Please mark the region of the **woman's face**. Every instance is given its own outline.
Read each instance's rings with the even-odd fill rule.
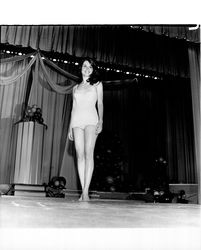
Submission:
[[[89,61],[84,61],[82,67],[81,72],[84,77],[88,77],[92,74],[93,70],[93,68],[91,64],[90,65]]]

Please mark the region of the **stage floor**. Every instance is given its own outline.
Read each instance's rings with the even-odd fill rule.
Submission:
[[[201,227],[201,206],[193,204],[176,204],[171,203],[167,204],[161,203],[144,203],[143,201],[107,200],[98,200],[93,199],[89,202],[79,202],[76,197],[74,198],[46,198],[36,197],[32,198],[28,197],[4,196],[0,198],[0,216],[1,222],[0,227],[3,228],[14,227],[21,228],[25,227],[32,228],[83,228],[94,227],[98,228],[117,227],[124,228],[133,227],[137,228],[146,227]]]
[[[0,226],[1,232],[7,230],[8,232],[24,229],[37,229],[41,232],[46,233],[43,229],[78,229],[77,233],[82,229],[104,229],[107,238],[107,228],[111,232],[117,229],[124,230],[122,229],[132,230],[132,238],[139,233],[141,229],[152,229],[159,233],[166,229],[176,230],[177,236],[185,243],[186,239],[185,233],[195,237],[201,228],[201,206],[196,204],[156,203],[144,203],[143,201],[129,200],[112,200],[94,199],[89,202],[80,202],[76,198],[38,198],[7,196],[2,196],[0,199]],[[120,248],[97,248],[88,246],[86,249],[122,249]],[[201,247],[200,236],[198,241],[195,246]],[[189,241],[191,245],[191,249],[198,249],[193,247],[192,241]],[[100,237],[98,239],[104,242],[104,238]],[[24,248],[21,245],[21,249],[28,249],[27,246]],[[91,235],[95,232],[90,230]],[[171,240],[168,235],[167,241]],[[118,232],[117,235],[116,241],[118,241]],[[68,248],[57,248],[60,249],[70,249]],[[177,249],[175,244],[173,249]],[[4,248],[7,249],[16,249],[14,248]],[[181,236],[182,230],[185,230]],[[150,237],[146,235],[147,240]],[[191,235],[195,230],[195,234]],[[189,248],[181,248],[182,250]],[[125,247],[124,249],[130,249]]]

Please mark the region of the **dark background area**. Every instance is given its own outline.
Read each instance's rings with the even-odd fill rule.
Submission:
[[[190,80],[182,78],[167,78],[161,80],[139,79],[139,81],[132,83],[128,86],[122,86],[112,90],[104,90],[104,127],[102,133],[98,139],[97,144],[96,154],[100,154],[103,150],[107,151],[107,149],[115,151],[120,153],[107,156],[107,152],[103,159],[96,162],[98,171],[95,166],[94,177],[92,181],[92,186],[96,187],[98,182],[100,182],[108,176],[115,178],[120,175],[123,183],[121,186],[116,185],[117,189],[142,190],[149,185],[150,181],[154,178],[154,174],[155,160],[162,156],[168,163],[164,167],[164,171],[167,175],[170,183],[178,183],[187,180],[193,183],[195,180],[195,175],[193,171],[189,174],[185,172],[188,164],[194,167],[193,149],[193,128]],[[115,167],[115,162],[120,162],[123,161],[123,167],[119,166]],[[185,171],[182,178],[178,171]],[[188,157],[192,158],[190,162],[185,161]],[[102,186],[107,185],[107,179]],[[114,147],[119,142],[119,146]],[[180,167],[181,162],[184,164]]]

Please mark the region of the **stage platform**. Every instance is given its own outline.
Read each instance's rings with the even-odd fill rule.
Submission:
[[[150,203],[134,200],[125,200],[93,199],[88,202],[79,202],[77,197],[59,198],[27,197],[5,196],[0,196],[0,222],[1,236],[4,236],[4,241],[0,241],[0,249],[16,249],[14,248],[3,248],[14,242],[12,241],[6,241],[5,238],[15,239],[15,246],[23,243],[23,236],[21,232],[25,233],[27,239],[31,238],[30,232],[39,232],[35,238],[36,242],[33,242],[33,246],[41,236],[42,243],[46,236],[48,241],[53,240],[53,244],[46,248],[49,243],[45,244],[42,249],[72,249],[63,247],[57,248],[52,248],[56,242],[54,236],[59,237],[57,243],[68,244],[72,243],[74,249],[159,249],[160,244],[161,238],[165,237],[164,248],[160,249],[168,249],[170,242],[175,241],[175,237],[182,241],[179,247],[183,244],[191,244],[191,248],[177,248],[176,242],[173,249],[199,249],[201,245],[200,236],[196,238],[200,234],[201,224],[201,206],[196,204]],[[76,244],[90,236],[100,242],[100,244],[90,245],[90,242],[86,243],[88,247],[75,248]],[[153,242],[149,242],[150,248],[133,248],[129,248],[129,244],[137,244],[141,236],[143,245],[145,241],[154,240],[156,247],[152,248]],[[108,235],[112,235],[108,238],[109,243],[111,239],[116,240],[110,248],[100,248],[104,242],[104,234],[106,244]],[[113,248],[121,238],[124,243],[123,248],[118,248]],[[20,245],[19,249],[40,249],[31,247]],[[87,237],[83,236],[83,231],[87,232]],[[78,242],[75,240],[77,234]],[[67,237],[65,241],[62,237]],[[161,235],[164,229],[165,233]],[[73,245],[72,238],[75,241]],[[131,238],[127,237],[131,234]],[[121,243],[117,244],[120,247]],[[18,241],[16,238],[18,234]],[[137,239],[134,238],[138,235]]]

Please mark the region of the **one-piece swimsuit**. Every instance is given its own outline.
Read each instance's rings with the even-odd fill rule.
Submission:
[[[71,115],[71,127],[73,128],[78,127],[82,129],[89,125],[97,125],[98,121],[98,115],[96,107],[97,97],[97,93],[96,86],[92,85],[87,89],[83,90],[78,88],[78,85],[76,85],[73,90],[73,105]]]

